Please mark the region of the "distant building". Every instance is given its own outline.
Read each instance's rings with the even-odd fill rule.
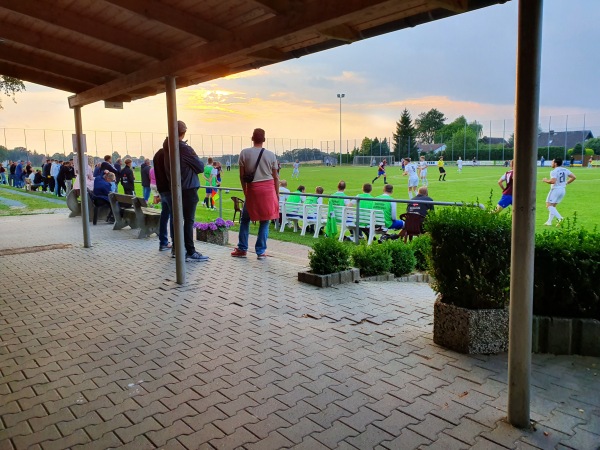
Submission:
[[[443,151],[447,148],[446,144],[441,143],[439,144],[418,144],[417,147],[418,151],[422,154],[428,153],[432,153],[435,154]]]
[[[594,137],[590,130],[569,131],[555,132],[554,130],[550,130],[550,132],[543,132],[538,135],[538,147],[564,147],[567,149],[575,148],[575,145],[583,143],[585,141]]]
[[[489,145],[508,145],[508,143],[504,138],[498,137],[491,137],[483,136],[485,137],[481,138],[479,142],[482,144]]]

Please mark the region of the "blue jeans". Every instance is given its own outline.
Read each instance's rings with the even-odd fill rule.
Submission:
[[[57,176],[53,176],[55,184],[54,185],[54,191],[55,195],[59,195],[60,189],[59,182],[58,184]]]
[[[143,187],[143,198],[147,203],[150,197],[151,192],[151,188],[149,187]]]
[[[160,192],[162,210],[161,211],[159,230],[159,242],[160,246],[167,246],[169,242],[169,235],[167,229],[167,225],[170,224],[170,235],[172,240],[174,234],[173,227],[172,197],[171,192]]]
[[[250,222],[250,217],[244,205],[242,212],[238,243],[237,247],[239,250],[246,251],[248,250],[248,241]],[[266,253],[270,220],[260,221],[260,222],[255,249],[257,256]]]
[[[10,186],[16,187],[15,182],[15,175],[9,173],[8,179],[9,183],[9,187]]]
[[[0,173],[0,183],[3,184],[7,184],[6,175],[4,172],[2,173]]]

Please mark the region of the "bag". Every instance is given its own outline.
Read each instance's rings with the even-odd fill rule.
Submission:
[[[255,165],[253,172],[247,173],[245,173],[243,177],[243,181],[246,183],[252,183],[254,180],[255,174],[261,160],[263,153],[265,149],[263,148],[262,148],[259,154],[259,156]]]

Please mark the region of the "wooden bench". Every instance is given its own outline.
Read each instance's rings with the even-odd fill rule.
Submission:
[[[129,225],[132,230],[138,228],[137,218],[135,210],[133,207],[134,203],[133,201],[135,197],[131,195],[120,194],[116,193],[109,193],[109,200],[115,220],[113,230],[120,230]],[[142,199],[145,207],[147,203]],[[131,205],[131,208],[126,207]]]
[[[69,218],[81,216],[80,189],[72,189],[67,195],[66,199],[66,203],[71,212],[69,214]],[[88,201],[89,221],[93,223],[94,217],[94,204],[92,196],[90,195],[90,191],[88,191]],[[109,207],[103,207],[98,209],[98,219],[106,220],[109,211]]]
[[[140,230],[138,235],[138,239],[142,239],[147,237],[154,233],[158,235],[160,224],[161,210],[156,209],[149,207],[147,207],[146,202],[143,198],[133,197],[133,204],[137,222],[137,226]]]

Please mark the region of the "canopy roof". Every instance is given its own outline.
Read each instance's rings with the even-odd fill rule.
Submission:
[[[499,0],[201,0],[0,0],[0,73],[34,83],[75,93],[69,100],[70,106],[81,106],[102,100],[130,101],[165,92],[163,78],[168,75],[177,76],[177,87],[184,87],[298,57],[389,32],[421,24],[505,1]]]

